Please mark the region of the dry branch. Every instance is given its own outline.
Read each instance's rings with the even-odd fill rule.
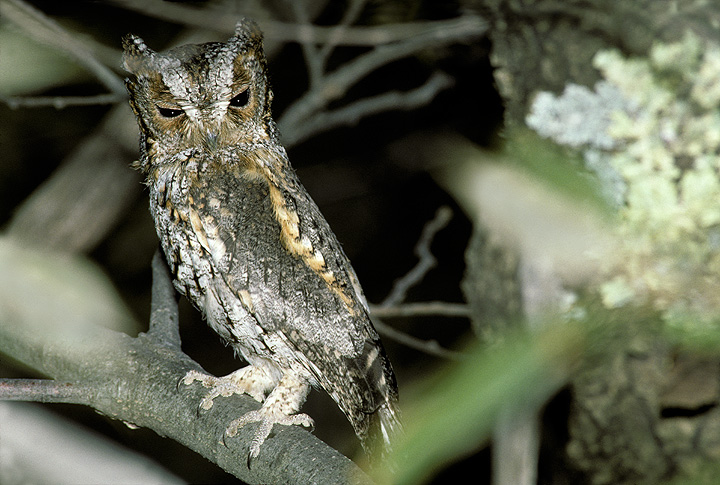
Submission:
[[[84,140],[61,166],[19,206],[7,229],[8,235],[35,245],[67,252],[80,252],[90,250],[102,240],[141,189],[139,176],[129,168],[129,163],[133,158],[137,146],[136,137],[129,107],[124,105],[114,108],[97,131]]]
[[[257,18],[266,38],[282,43],[293,42],[319,45],[323,44],[365,46],[375,46],[404,41],[433,32],[439,38],[450,32],[454,32],[458,27],[458,19],[434,21],[421,21],[398,24],[388,24],[376,26],[348,26],[339,31],[336,26],[323,26],[285,22],[263,18]],[[155,0],[112,0],[113,4],[153,17],[191,27],[196,27],[231,34],[238,18],[234,15],[229,15],[228,10],[217,8],[207,8],[203,9]],[[486,21],[473,15],[462,16],[463,29],[474,31],[481,36],[488,28]],[[241,11],[236,15],[252,15],[251,11]]]
[[[92,407],[106,416],[149,429],[180,442],[248,483],[347,483],[366,483],[366,479],[353,463],[305,430],[293,427],[277,427],[275,435],[264,444],[259,457],[248,468],[247,457],[255,425],[245,426],[234,439],[223,439],[225,427],[236,417],[258,406],[257,402],[246,396],[236,396],[219,400],[210,412],[198,414],[198,404],[206,390],[201,386],[177,386],[188,370],[202,370],[199,365],[182,352],[175,342],[166,340],[168,332],[157,331],[161,324],[157,322],[152,332],[133,338],[121,332],[98,326],[95,322],[111,318],[102,304],[102,293],[87,294],[81,287],[88,285],[97,288],[108,284],[81,258],[59,258],[55,255],[23,249],[5,238],[0,245],[0,265],[3,280],[14,279],[17,286],[32,287],[32,294],[24,298],[42,302],[41,308],[6,300],[8,295],[0,294],[0,340],[5,354],[62,383],[70,383],[71,387],[46,381],[18,381],[13,385],[3,381],[6,397],[24,397],[28,400],[81,403]],[[168,281],[160,276],[154,283],[156,296],[167,296]],[[168,302],[155,302],[155,310],[165,307],[164,313],[173,319],[173,295]],[[86,295],[93,302],[81,302],[67,294]],[[13,267],[11,260],[26,262]],[[56,291],[59,284],[65,289],[65,293]],[[51,273],[36,277],[52,269]]]
[[[12,109],[26,108],[51,107],[59,110],[72,106],[89,106],[98,105],[115,104],[125,100],[128,96],[113,94],[100,94],[102,95],[78,96],[38,96],[14,97],[0,96],[0,101]]]

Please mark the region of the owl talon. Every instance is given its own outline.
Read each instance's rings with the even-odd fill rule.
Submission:
[[[183,377],[179,379],[177,383],[176,388],[179,392],[182,389],[183,385],[188,386],[192,384],[196,380],[202,382],[203,378],[212,377],[195,370],[191,370],[186,373]]]
[[[261,447],[271,433],[274,425],[277,424],[289,426],[297,425],[305,427],[311,430],[314,429],[314,420],[308,415],[303,413],[290,415],[280,414],[274,413],[266,408],[260,408],[260,409],[248,412],[239,418],[232,421],[228,426],[225,432],[226,436],[233,437],[238,433],[239,429],[250,423],[259,423],[251,442],[248,459],[248,467],[251,460],[256,458],[259,454]]]
[[[228,397],[234,394],[247,394],[260,403],[264,401],[266,391],[274,385],[274,381],[261,369],[250,365],[223,377],[217,377],[194,370],[188,371],[186,375],[180,380],[179,384],[191,385],[196,381],[200,382],[205,388],[211,389],[200,402],[198,408],[198,414],[210,410],[213,406],[215,397]]]

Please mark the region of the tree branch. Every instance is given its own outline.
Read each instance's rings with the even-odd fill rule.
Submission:
[[[123,81],[107,67],[98,61],[82,40],[78,39],[53,20],[48,17],[40,11],[20,0],[0,0],[0,15],[11,22],[22,30],[24,34],[44,44],[67,53],[94,75],[104,85],[116,96],[125,97],[126,93]]]
[[[281,42],[296,42],[301,43],[364,46],[374,46],[403,41],[432,32],[442,36],[458,27],[457,19],[434,21],[422,21],[398,24],[388,24],[377,26],[348,26],[339,31],[336,26],[321,26],[306,24],[290,23],[269,19],[257,18],[266,38]],[[198,8],[155,0],[110,0],[115,4],[143,14],[175,23],[228,33],[233,31],[238,19],[221,8]],[[465,29],[476,31],[479,36],[488,30],[488,22],[475,15],[468,14],[462,17]]]
[[[327,108],[330,103],[345,96],[348,90],[366,76],[380,67],[425,49],[464,41],[481,36],[487,28],[484,22],[473,16],[464,16],[454,19],[453,25],[448,25],[446,29],[441,31],[430,29],[409,39],[376,47],[367,53],[359,56],[316,82],[314,86],[284,112],[278,123],[281,133],[287,134],[295,127],[303,124],[317,113]]]
[[[92,387],[46,379],[0,379],[0,400],[51,403],[63,403],[84,404],[94,399]]]
[[[151,310],[148,334],[156,337],[161,341],[172,347],[179,349],[181,345],[181,340],[179,330],[179,316],[177,304],[177,294],[172,284],[170,273],[159,248],[155,253],[151,263],[153,276],[152,286]]]
[[[56,256],[21,248],[6,239],[0,246],[0,270],[3,279],[12,279],[25,288],[32,287],[32,300],[44,302],[41,308],[10,302],[0,293],[0,340],[7,355],[59,381],[71,383],[70,388],[44,381],[21,381],[25,395],[41,401],[40,393],[47,391],[47,400],[67,400],[88,405],[109,417],[151,429],[192,449],[248,483],[347,483],[368,483],[367,479],[352,462],[302,428],[278,426],[275,434],[261,448],[260,456],[248,467],[247,456],[256,425],[247,425],[232,439],[223,439],[225,428],[236,417],[258,407],[258,403],[246,396],[235,396],[216,401],[211,411],[198,415],[198,404],[206,390],[201,386],[178,386],[180,379],[190,370],[203,370],[178,348],[169,346],[155,335],[141,334],[135,338],[91,323],[109,317],[103,302],[94,301],[82,311],[74,300],[57,291],[57,284],[76,294],[87,294],[88,298],[99,299],[98,294],[88,292],[86,286],[98,287],[109,284],[97,271],[88,271],[89,262],[83,258],[61,258],[62,265],[50,277],[36,278],[37,273],[59,264]],[[83,399],[79,397],[83,388],[88,390]],[[10,262],[18,259],[23,263],[13,266]]]
[[[465,305],[456,305],[434,302],[426,304],[402,304],[406,297],[409,289],[419,283],[424,278],[428,271],[436,265],[436,258],[431,254],[430,246],[436,234],[447,225],[452,215],[452,211],[447,207],[443,206],[437,210],[434,218],[426,224],[416,245],[415,252],[419,259],[418,263],[404,276],[396,281],[390,293],[381,304],[371,306],[371,312],[376,330],[381,334],[402,344],[428,354],[455,360],[463,358],[463,354],[442,348],[435,340],[424,341],[394,329],[377,318],[381,316],[400,316],[403,312],[417,314],[422,311],[427,313],[442,310],[444,315],[449,313],[455,316],[467,316],[467,309]]]
[[[401,344],[424,353],[430,355],[451,360],[460,360],[464,358],[464,353],[452,351],[441,347],[436,340],[422,340],[403,332],[401,332],[386,324],[382,320],[373,317],[372,322],[376,329],[380,334]]]
[[[419,259],[418,263],[404,276],[396,281],[390,293],[379,306],[382,308],[398,304],[405,300],[407,295],[407,291],[418,283],[424,278],[428,271],[436,265],[437,261],[430,250],[430,246],[436,234],[448,224],[452,216],[452,212],[448,207],[444,206],[438,209],[433,219],[426,224],[418,241],[415,247],[414,253]]]
[[[452,303],[437,301],[428,301],[430,302],[403,303],[392,306],[374,305],[370,305],[370,310],[373,317],[384,318],[412,317],[417,316],[439,315],[449,317],[460,317],[467,318],[470,313],[468,306],[463,303]]]
[[[127,95],[107,94],[99,94],[101,95],[83,96],[29,96],[25,97],[19,96],[0,96],[0,101],[12,109],[24,108],[53,107],[57,110],[72,106],[86,106],[110,104],[115,104],[127,99]]]
[[[337,127],[357,124],[362,118],[390,110],[411,110],[428,104],[441,91],[450,87],[454,84],[453,78],[443,72],[436,72],[421,86],[406,92],[393,91],[370,97],[365,98],[333,111],[319,111],[304,122],[295,126],[293,130],[288,133],[282,132],[284,143],[292,145],[299,143],[317,134]]]

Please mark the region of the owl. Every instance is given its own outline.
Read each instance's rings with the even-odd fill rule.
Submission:
[[[140,159],[135,165],[144,175],[150,198],[150,210],[176,289],[201,311],[210,327],[249,364],[221,379],[193,371],[182,380],[186,385],[198,380],[210,390],[199,406],[208,410],[216,397],[246,393],[263,405],[230,423],[226,432],[231,436],[248,423],[259,423],[249,455],[255,458],[275,424],[313,426],[312,418],[299,412],[312,386],[327,391],[347,417],[365,449],[374,454],[387,452],[392,436],[400,431],[396,382],[392,367],[369,317],[368,306],[353,268],[325,219],[293,171],[271,115],[272,92],[268,83],[261,33],[252,21],[242,20],[229,41],[182,46],[161,54],[151,50],[140,38],[130,34],[123,39],[123,66],[129,74],[126,83],[140,130]]]

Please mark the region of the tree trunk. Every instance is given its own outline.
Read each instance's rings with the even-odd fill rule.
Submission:
[[[601,359],[585,366],[571,383],[572,399],[567,455],[571,463],[586,474],[591,483],[655,483],[683,472],[693,472],[703,461],[720,459],[720,443],[717,432],[720,427],[720,361],[691,353],[675,351],[665,340],[636,320],[621,322],[626,332]],[[560,94],[569,82],[591,87],[601,78],[591,61],[599,50],[615,48],[627,56],[647,56],[649,48],[656,42],[678,41],[689,30],[701,39],[717,38],[717,22],[720,17],[720,4],[702,1],[642,0],[627,2],[616,0],[490,0],[482,3],[484,13],[490,22],[491,56],[496,84],[505,104],[506,127],[523,126],[534,96],[542,90]],[[483,252],[469,251],[466,290],[470,288],[468,281],[482,281],[492,277],[471,275],[481,266],[475,263]]]

